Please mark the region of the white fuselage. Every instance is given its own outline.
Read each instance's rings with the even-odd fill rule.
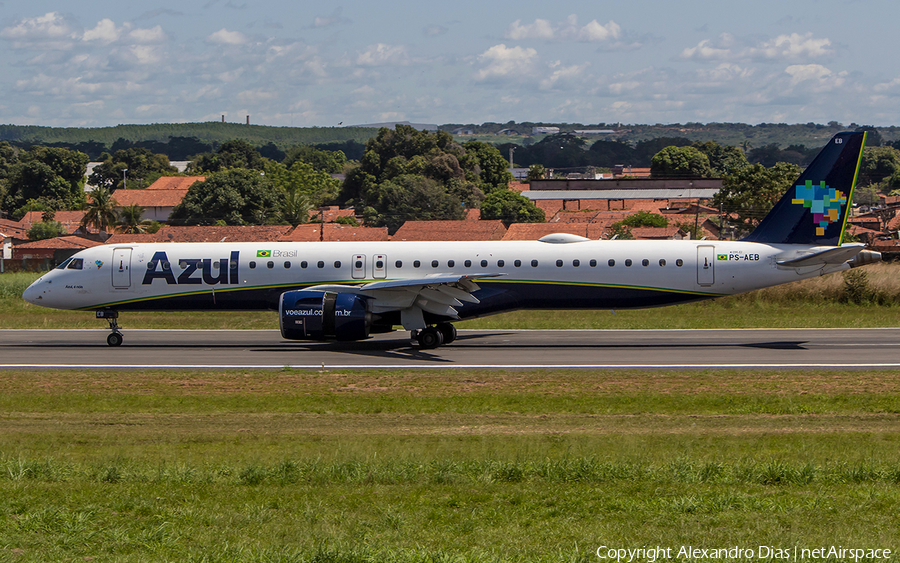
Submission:
[[[783,268],[776,265],[776,256],[785,252],[804,253],[813,247],[728,241],[583,241],[558,243],[532,241],[428,242],[328,242],[123,244],[99,246],[79,252],[73,258],[81,261],[45,274],[27,289],[23,296],[30,303],[61,309],[167,310],[250,309],[276,309],[281,292],[324,284],[358,284],[387,280],[421,279],[439,275],[499,275],[478,280],[480,304],[467,304],[458,311],[463,318],[522,308],[621,308],[650,307],[744,292],[849,268],[847,264],[808,268]]]

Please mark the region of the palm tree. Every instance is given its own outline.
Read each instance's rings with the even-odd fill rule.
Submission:
[[[116,224],[117,218],[115,210],[116,202],[113,198],[111,191],[104,187],[97,187],[91,192],[89,200],[85,207],[85,214],[81,222],[82,227],[95,227],[102,232],[108,232],[109,227]]]
[[[152,223],[151,221],[142,219],[144,208],[136,203],[122,208],[119,214],[119,220],[115,223],[121,232],[129,234],[140,234],[147,233]]]
[[[298,189],[294,189],[286,190],[281,213],[281,218],[293,226],[307,222],[309,218],[310,203],[309,198]]]

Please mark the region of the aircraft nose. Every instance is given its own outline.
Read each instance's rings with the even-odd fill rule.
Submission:
[[[22,295],[23,299],[28,302],[37,305],[41,305],[43,300],[43,295],[44,291],[41,287],[45,278],[41,277],[26,288]]]

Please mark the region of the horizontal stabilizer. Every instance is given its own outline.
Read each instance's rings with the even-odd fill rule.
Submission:
[[[798,255],[793,252],[785,253],[776,257],[776,264],[781,267],[798,268],[810,267],[812,266],[841,264],[853,259],[865,246],[860,243],[855,243],[833,248],[829,248],[811,253]]]

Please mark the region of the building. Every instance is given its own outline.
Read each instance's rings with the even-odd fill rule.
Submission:
[[[506,232],[506,228],[500,220],[456,221],[448,220],[446,221],[406,221],[395,233],[390,239],[394,241],[478,241],[501,240]]]

